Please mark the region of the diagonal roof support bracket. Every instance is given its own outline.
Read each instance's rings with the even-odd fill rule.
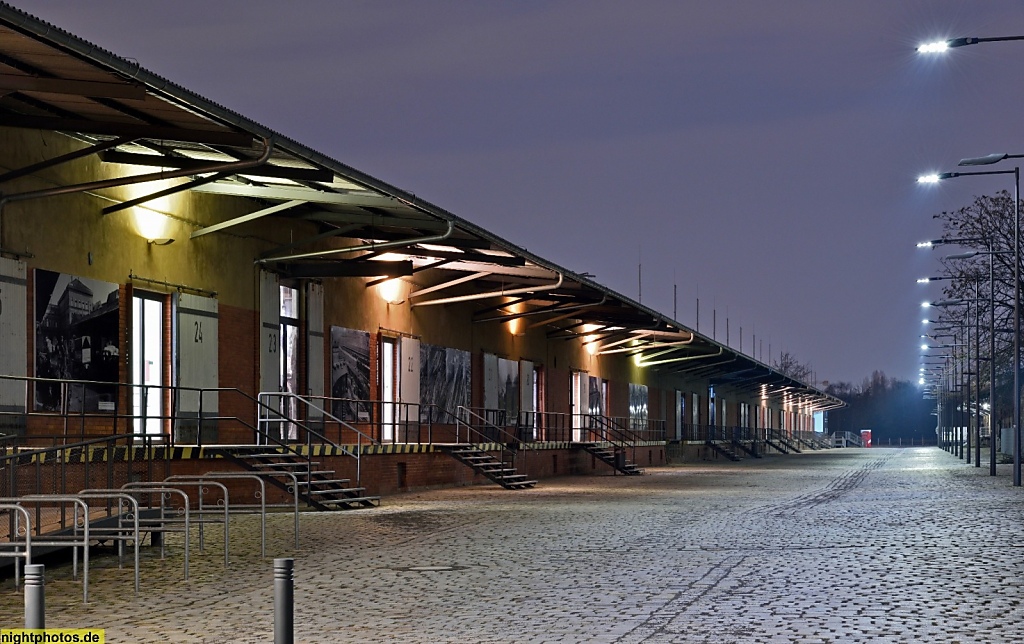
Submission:
[[[298,259],[304,259],[351,252],[364,251],[376,251],[391,248],[407,247],[418,244],[435,242],[447,239],[454,232],[454,221],[448,221],[446,231],[442,234],[413,238],[407,238],[393,241],[379,242],[374,242],[358,245],[284,256],[276,256],[261,258],[256,263],[265,263],[275,261],[288,261]]]
[[[419,297],[434,292],[446,289],[453,286],[489,276],[492,273],[486,272],[479,272],[444,282],[433,286],[420,289],[410,294],[408,298]]]
[[[101,213],[105,215],[120,211],[156,199],[192,189],[198,185],[202,185],[208,183],[232,176],[232,173],[216,173],[206,177],[202,177],[193,181],[183,183],[146,195],[110,206],[102,209]]]
[[[509,296],[554,290],[560,288],[564,281],[564,275],[558,272],[558,278],[555,283],[539,286],[533,286],[511,289],[444,298],[411,304],[412,307],[470,301],[496,297]],[[422,291],[418,291],[410,296],[413,296],[422,293]]]
[[[41,170],[95,154],[114,147],[134,141],[136,137],[125,136],[91,146],[63,155],[8,172],[0,176],[0,183],[4,183]]]
[[[194,231],[190,236],[191,240],[204,235],[220,231],[238,225],[274,214],[307,203],[303,201],[296,200],[279,204],[223,222],[216,224]],[[285,258],[277,258],[282,261]]]

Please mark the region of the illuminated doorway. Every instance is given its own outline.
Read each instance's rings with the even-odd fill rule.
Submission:
[[[165,366],[163,347],[164,329],[164,299],[162,295],[141,293],[132,297],[132,345],[131,358],[134,434],[159,435],[163,433],[164,370]]]

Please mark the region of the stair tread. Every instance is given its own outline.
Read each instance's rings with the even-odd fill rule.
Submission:
[[[361,503],[374,501],[379,502],[381,498],[380,496],[365,496],[361,497],[354,497],[335,499],[318,499],[317,502],[324,505],[343,504]]]
[[[298,483],[301,486],[321,485],[328,484],[344,484],[349,483],[352,479],[315,479],[310,481],[306,480],[299,480]]]
[[[330,488],[319,490],[311,490],[307,493],[312,496],[315,495],[332,494],[361,493],[365,491],[365,487],[347,487],[345,488]]]

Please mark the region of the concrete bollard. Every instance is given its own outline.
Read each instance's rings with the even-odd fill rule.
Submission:
[[[45,629],[45,593],[44,564],[31,564],[25,566],[24,590],[25,624],[25,629]]]
[[[274,644],[294,644],[294,607],[293,574],[294,560],[290,558],[275,558],[274,563]]]

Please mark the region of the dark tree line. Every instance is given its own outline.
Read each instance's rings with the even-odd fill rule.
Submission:
[[[844,382],[828,383],[824,390],[848,403],[848,407],[827,411],[827,429],[829,433],[848,431],[857,433],[862,429],[871,429],[874,445],[900,444],[935,443],[936,416],[934,400],[924,398],[920,387],[909,381],[889,378],[881,371],[875,371],[870,378],[865,378],[859,386]]]

